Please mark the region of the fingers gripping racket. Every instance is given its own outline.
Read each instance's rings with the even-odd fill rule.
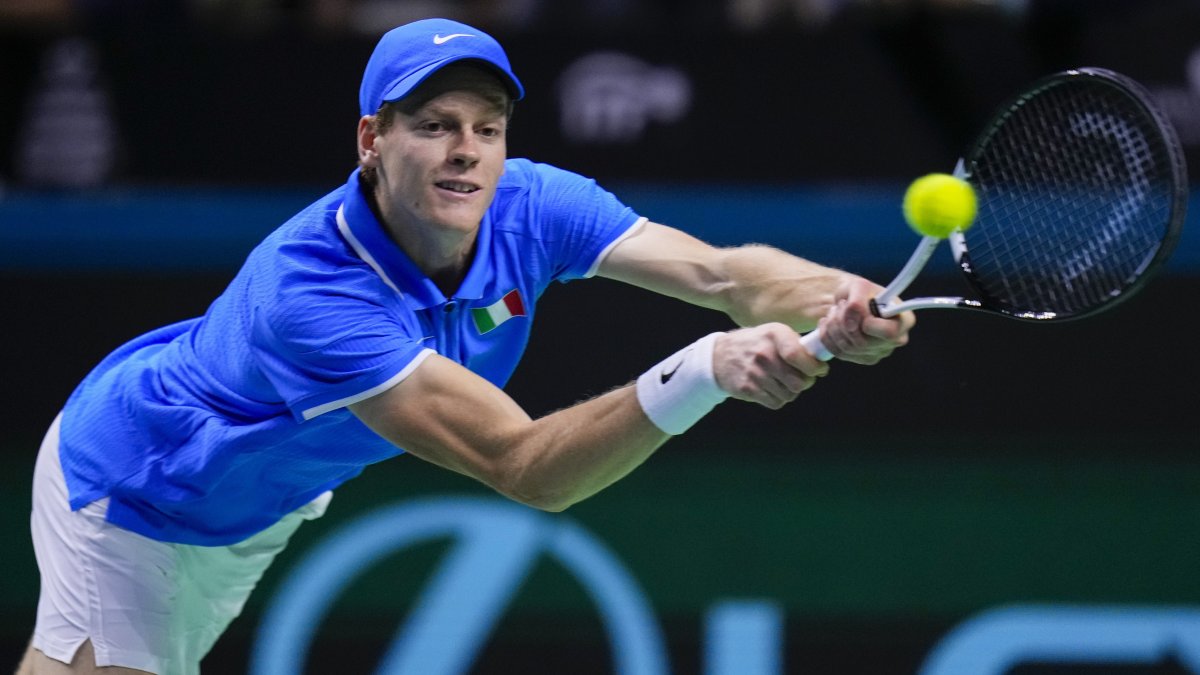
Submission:
[[[909,310],[943,308],[985,311],[1017,319],[1043,322],[1080,318],[1106,310],[1135,294],[1172,253],[1184,221],[1188,185],[1182,151],[1173,129],[1142,86],[1123,75],[1096,67],[1061,72],[1039,81],[998,111],[956,167],[955,175],[971,184],[977,196],[977,215],[973,227],[948,235],[954,259],[977,297],[926,297],[900,301],[896,298],[917,277],[940,242],[938,237],[925,236],[898,275],[872,303],[872,312],[885,319]],[[825,361],[833,357],[815,330],[800,340],[812,354]]]

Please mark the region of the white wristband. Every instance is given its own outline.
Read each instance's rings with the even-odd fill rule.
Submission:
[[[637,379],[636,388],[638,400],[649,419],[664,432],[675,435],[685,432],[729,395],[717,385],[713,365],[713,352],[716,339],[723,333],[712,333],[674,354],[648,370]]]

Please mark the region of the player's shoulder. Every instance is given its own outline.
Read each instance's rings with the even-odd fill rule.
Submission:
[[[604,192],[592,178],[552,165],[521,158],[507,159],[505,173],[501,178],[493,205],[493,214],[498,216],[507,212],[521,214],[536,214],[536,218],[556,220],[576,212],[590,202],[601,199]]]
[[[344,188],[340,188],[318,199],[296,213],[277,227],[251,252],[246,264],[254,269],[260,281],[288,274],[295,268],[306,269],[318,269],[343,265],[348,261],[350,252],[344,240],[338,231],[337,212],[343,200]]]
[[[338,189],[319,199],[297,213],[274,231],[249,255],[244,270],[249,273],[248,283],[257,293],[272,297],[277,305],[293,302],[303,305],[311,295],[325,295],[335,288],[345,293],[355,286],[375,287],[375,277],[363,261],[354,254],[337,227],[337,211],[343,200],[344,190]]]
[[[344,198],[345,186],[341,186],[318,199],[296,213],[272,232],[264,242],[276,246],[283,244],[293,245],[298,248],[288,248],[288,252],[304,251],[308,246],[320,247],[337,240],[336,213]]]
[[[498,185],[498,192],[526,190],[536,191],[548,187],[568,185],[578,183],[593,183],[594,181],[574,172],[550,164],[537,162],[524,158],[511,158],[506,160],[505,171]]]

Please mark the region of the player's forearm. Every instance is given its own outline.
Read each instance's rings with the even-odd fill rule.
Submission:
[[[642,411],[633,386],[626,386],[601,396],[535,420],[519,429],[510,441],[509,460],[497,477],[493,487],[516,500],[545,510],[558,511],[589,497],[615,482],[643,463],[669,436],[651,423]]]
[[[745,246],[723,251],[720,269],[724,282],[714,288],[711,306],[724,312],[741,326],[752,326],[772,322],[782,322],[801,332],[811,330],[832,305],[838,292],[851,276],[847,273],[811,262],[776,249],[764,246]]]
[[[534,420],[511,399],[493,385],[455,363],[436,355],[427,358],[409,377],[387,391],[351,405],[350,410],[379,435],[417,457],[478,480],[511,498],[541,509],[560,510],[603,489],[643,462],[668,436],[652,423],[642,410],[636,390],[630,385]]]
[[[828,310],[844,283],[851,275],[805,260],[768,246],[752,245],[733,248],[716,248],[679,230],[655,223],[647,223],[639,232],[620,243],[600,265],[598,274],[697,305],[722,311],[744,327],[779,321],[799,330],[810,330]]]

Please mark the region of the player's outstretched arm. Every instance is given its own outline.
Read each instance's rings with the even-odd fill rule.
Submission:
[[[651,423],[638,404],[634,387],[626,386],[535,421],[503,391],[467,369],[442,356],[429,356],[413,373],[390,390],[351,406],[351,410],[374,431],[416,457],[479,480],[514,500],[542,509],[557,511],[584,498],[626,475],[654,452],[669,436]]]
[[[597,274],[726,313],[741,327],[779,321],[802,333],[819,326],[831,336],[824,343],[842,359],[867,364],[877,362],[905,343],[915,318],[908,312],[894,319],[881,319],[870,313],[869,302],[883,287],[856,275],[808,261],[772,247],[755,245],[719,249],[676,229],[649,222],[636,233],[621,241],[602,262]]]
[[[785,405],[825,372],[827,367],[800,348],[793,331],[779,323],[708,336],[649,370],[638,382],[534,420],[503,391],[458,364],[435,354],[427,358],[405,379],[387,391],[350,406],[350,410],[378,434],[417,457],[479,480],[512,499],[541,509],[559,511],[601,490],[639,466],[672,434],[681,433],[727,395],[775,408]],[[703,359],[698,345],[704,345]]]

